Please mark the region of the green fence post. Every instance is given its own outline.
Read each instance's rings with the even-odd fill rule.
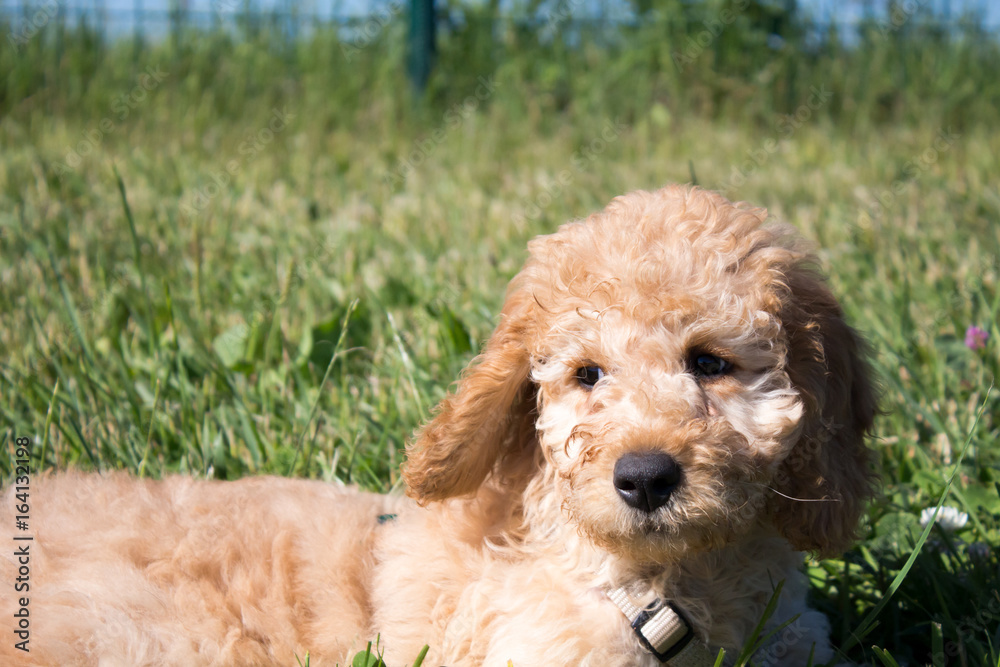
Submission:
[[[432,69],[435,52],[435,31],[436,25],[434,11],[434,0],[410,0],[409,59],[409,75],[415,90],[420,94],[424,91]]]

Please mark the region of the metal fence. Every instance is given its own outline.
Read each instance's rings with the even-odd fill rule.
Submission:
[[[111,37],[133,35],[162,36],[180,27],[191,27],[207,30],[238,26],[250,19],[269,21],[273,25],[282,25],[293,38],[317,25],[359,26],[371,21],[406,20],[413,0],[172,0],[0,0],[0,17],[6,18],[13,30],[48,22],[57,17],[69,25],[84,23]],[[891,22],[894,16],[920,14],[922,21],[932,20],[943,29],[960,29],[972,17],[980,27],[994,33],[1000,32],[1000,4],[989,0],[807,0],[760,0],[758,4],[787,9],[791,7],[817,31],[828,32],[832,26],[848,39],[860,26],[874,22]],[[496,4],[496,20],[529,22],[556,12],[564,14],[564,24],[585,23],[624,24],[636,21],[635,0],[544,0],[537,2],[507,0]],[[461,3],[437,1],[437,18],[461,20]],[[692,0],[686,5],[706,4]],[[640,7],[652,3],[640,0]]]
[[[84,25],[111,39],[133,36],[155,39],[189,30],[230,30],[237,34],[266,24],[270,35],[279,34],[293,41],[320,26],[336,26],[346,42],[355,41],[367,31],[378,33],[389,23],[408,23],[409,76],[419,90],[427,83],[434,56],[437,33],[462,24],[467,13],[479,21],[524,25],[552,38],[556,35],[571,45],[586,39],[615,39],[615,26],[637,25],[651,9],[680,15],[694,34],[709,31],[729,7],[742,13],[752,9],[758,27],[769,33],[768,41],[780,45],[793,28],[796,47],[805,49],[824,43],[833,36],[847,47],[861,39],[863,30],[872,28],[895,31],[895,25],[930,28],[937,34],[997,36],[1000,30],[1000,3],[984,0],[727,0],[662,0],[575,0],[0,0],[0,27],[15,50],[50,25],[70,27]]]

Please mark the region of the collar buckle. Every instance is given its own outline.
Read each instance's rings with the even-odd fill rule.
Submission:
[[[641,645],[662,663],[678,667],[714,667],[715,657],[700,641],[696,641],[693,627],[681,611],[670,601],[657,597],[649,604],[643,607],[637,606],[636,601],[643,596],[643,591],[650,592],[649,588],[638,582],[629,586],[622,586],[607,592],[608,598],[621,610]]]
[[[658,598],[649,609],[642,609],[631,623],[631,627],[642,645],[659,660],[665,663],[683,651],[693,638],[695,634],[690,624],[680,611],[671,603]]]

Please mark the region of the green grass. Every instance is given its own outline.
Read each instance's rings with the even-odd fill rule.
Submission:
[[[8,72],[0,101],[0,444],[11,452],[15,436],[36,436],[40,467],[126,468],[153,478],[175,471],[216,479],[271,473],[346,481],[379,491],[398,489],[403,446],[494,326],[506,283],[524,261],[526,241],[629,190],[689,180],[768,207],[811,239],[852,321],[870,339],[885,398],[876,438],[885,494],[871,509],[863,542],[842,558],[810,563],[815,604],[831,617],[834,640],[854,660],[877,664],[1000,665],[1000,514],[997,376],[1000,296],[996,45],[968,41],[896,45],[874,36],[863,53],[767,54],[758,47],[744,62],[726,54],[741,45],[724,38],[678,73],[652,27],[635,29],[630,50],[614,44],[573,49],[509,28],[495,44],[476,38],[472,28],[446,38],[428,99],[413,103],[401,75],[401,28],[393,23],[348,65],[333,33],[291,43],[187,33],[160,44],[104,43],[85,31],[39,34],[22,52],[0,49],[0,70]],[[935,529],[910,564],[921,512],[942,498],[973,517],[955,534]],[[962,343],[970,324],[991,332],[985,350],[972,351]],[[815,86],[833,94],[793,120]],[[865,637],[851,637],[869,613],[884,603]],[[479,77],[494,77],[495,89],[474,100]],[[883,597],[901,570],[906,572],[888,603]],[[10,475],[11,457],[1,457],[0,476]],[[166,77],[141,80],[148,66]]]

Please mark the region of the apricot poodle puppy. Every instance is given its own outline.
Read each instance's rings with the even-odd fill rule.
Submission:
[[[801,667],[834,659],[825,616],[807,606],[801,551],[832,555],[849,546],[874,483],[864,439],[876,409],[860,342],[791,230],[765,222],[766,213],[696,188],[672,187],[618,197],[603,211],[529,243],[530,259],[511,284],[496,332],[409,448],[404,474],[410,499],[368,494],[311,481],[259,477],[225,484],[174,477],[157,483],[118,475],[65,474],[32,478],[30,555],[29,591],[11,593],[20,568],[9,542],[2,556],[4,638],[0,663],[20,665],[293,665],[309,653],[311,667],[343,665],[378,634],[389,667],[407,666],[428,643],[425,665],[710,666],[723,648],[731,660],[746,643],[759,641],[755,664]],[[14,526],[12,488],[0,508],[2,526]],[[753,636],[771,598],[778,604],[761,633]],[[13,614],[28,608],[27,630]]]

